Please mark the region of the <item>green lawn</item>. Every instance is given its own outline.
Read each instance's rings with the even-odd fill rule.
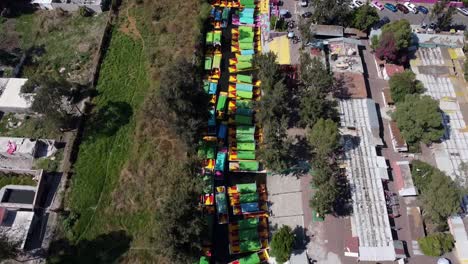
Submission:
[[[36,186],[37,182],[31,178],[34,176],[26,174],[7,173],[1,172],[0,174],[0,188],[1,188],[7,185],[21,185]]]
[[[73,229],[76,238],[92,238],[105,231],[112,219],[112,215],[107,215],[105,210],[112,202],[110,193],[114,190],[123,166],[129,157],[135,125],[135,119],[133,114],[130,118],[128,123],[123,125],[112,135],[106,135],[87,137],[90,131],[85,132],[85,138],[80,147],[79,156],[74,168],[75,174],[72,179],[72,187],[69,199],[71,209],[81,215]],[[148,69],[141,43],[122,33],[116,27],[106,56],[103,62],[97,87],[99,94],[94,101],[96,105],[95,113],[111,102],[121,102],[129,104],[135,114],[143,101],[146,92],[149,86],[148,75]]]

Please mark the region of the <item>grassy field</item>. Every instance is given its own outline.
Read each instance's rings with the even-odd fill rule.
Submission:
[[[70,205],[73,211],[79,212],[80,218],[73,231],[77,238],[89,238],[104,231],[109,225],[109,219],[105,214],[105,209],[111,204],[110,195],[115,186],[123,166],[127,160],[133,141],[132,137],[135,126],[135,117],[131,116],[128,123],[123,125],[112,135],[102,135],[86,136],[92,131],[85,131],[85,138],[80,147],[79,157],[74,169],[75,173],[72,182],[72,189],[69,199]],[[94,101],[97,112],[111,102],[120,102],[129,104],[135,113],[143,101],[145,93],[149,87],[148,72],[141,41],[134,39],[115,28],[108,52],[103,63],[97,87],[99,94]]]
[[[106,24],[107,13],[91,17],[82,17],[77,14],[69,14],[58,11],[38,11],[32,14],[25,14],[15,18],[11,18],[0,24],[0,38],[2,41],[0,48],[12,51],[15,49],[20,49],[24,51],[31,49],[31,58],[26,64],[23,70],[23,76],[28,78],[35,75],[48,74],[53,71],[56,72],[62,69],[71,81],[76,81],[82,83],[88,82],[92,69],[92,59],[97,50],[99,42]]]
[[[37,181],[33,180],[31,175],[26,174],[22,175],[23,174],[7,173],[1,172],[0,175],[0,188],[1,188],[7,185],[22,185],[37,186]]]
[[[74,167],[71,189],[67,199],[67,205],[79,218],[72,227],[72,240],[93,239],[101,235],[118,230],[123,230],[132,237],[130,251],[125,254],[124,263],[171,263],[156,250],[160,225],[157,219],[158,206],[169,183],[165,178],[177,164],[181,164],[185,156],[186,146],[180,143],[165,121],[158,118],[157,107],[158,103],[152,95],[158,89],[160,70],[176,56],[193,57],[195,44],[200,33],[199,9],[204,1],[183,1],[177,2],[165,0],[145,0],[143,5],[122,6],[119,15],[119,21],[114,27],[111,43],[101,68],[100,77],[97,87],[99,94],[93,101],[97,106],[94,112],[98,113],[112,103],[118,102],[129,105],[130,118],[113,133],[98,134],[92,130],[100,128],[87,123],[84,140],[80,146],[78,159]],[[156,18],[155,11],[160,17]]]

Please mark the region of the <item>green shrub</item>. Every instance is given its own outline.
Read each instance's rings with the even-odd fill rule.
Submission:
[[[270,245],[271,251],[271,255],[275,257],[278,263],[283,263],[289,260],[289,258],[292,252],[292,248],[294,240],[294,235],[290,227],[283,225],[277,232],[273,234],[273,237]]]
[[[419,239],[418,240],[419,245],[422,251],[425,255],[430,256],[436,257],[444,254],[451,251],[454,245],[454,239],[451,234],[441,233],[435,233]]]

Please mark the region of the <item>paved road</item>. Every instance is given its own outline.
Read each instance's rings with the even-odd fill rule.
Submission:
[[[429,23],[433,22],[430,18],[430,13],[425,15],[425,14],[420,13],[416,14],[411,13],[405,14],[399,11],[397,12],[392,12],[387,9],[378,12],[381,18],[385,16],[388,17],[391,21],[403,19],[409,20],[410,24],[419,25],[423,23],[429,24]],[[453,19],[452,24],[459,25],[468,25],[468,16],[461,15],[460,13],[456,12],[453,17]],[[430,11],[430,6],[426,6],[427,7]]]

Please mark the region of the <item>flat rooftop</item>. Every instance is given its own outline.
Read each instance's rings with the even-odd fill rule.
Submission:
[[[435,48],[420,48],[416,53],[416,58],[410,62],[411,68],[416,74],[416,78],[421,81],[425,88],[425,94],[439,101],[439,106],[442,111],[443,117],[443,124],[446,130],[441,143],[433,144],[433,152],[437,167],[448,174],[453,180],[465,185],[468,185],[468,178],[461,166],[468,161],[468,130],[466,125],[468,121],[468,91],[466,88],[460,63],[465,58],[459,54],[459,49],[439,47]]]
[[[352,98],[356,99],[363,98],[368,98],[367,91],[365,82],[364,77],[361,73],[345,72],[334,72],[334,76],[338,84],[342,86],[342,96],[338,95],[337,97]]]
[[[3,219],[2,225],[0,227],[0,231],[4,233],[11,241],[16,241],[20,243],[20,248],[24,248],[24,247],[32,221],[35,212],[29,211],[25,211],[7,210]]]
[[[376,148],[380,144],[376,137],[371,131],[379,126],[375,121],[375,103],[370,99],[348,99],[350,100],[339,100],[340,126],[347,129],[342,129],[342,136],[344,140],[344,144],[346,175],[352,188],[353,214],[351,218],[351,222],[353,229],[353,236],[359,237],[359,259],[362,261],[391,261],[395,260],[396,256],[394,244],[391,232],[382,180],[388,179],[387,166],[385,162],[385,158],[377,155]]]
[[[26,83],[27,79],[21,78],[0,78],[0,108],[7,109],[9,108],[14,109],[19,109],[26,110],[30,108],[32,104],[32,94],[21,94],[21,87]]]
[[[361,45],[360,41],[352,39],[346,38],[336,38],[332,39],[328,39],[327,41],[330,53],[329,56],[329,61],[332,72],[345,72],[362,73],[364,72],[363,68],[362,59],[359,53],[359,45]]]

